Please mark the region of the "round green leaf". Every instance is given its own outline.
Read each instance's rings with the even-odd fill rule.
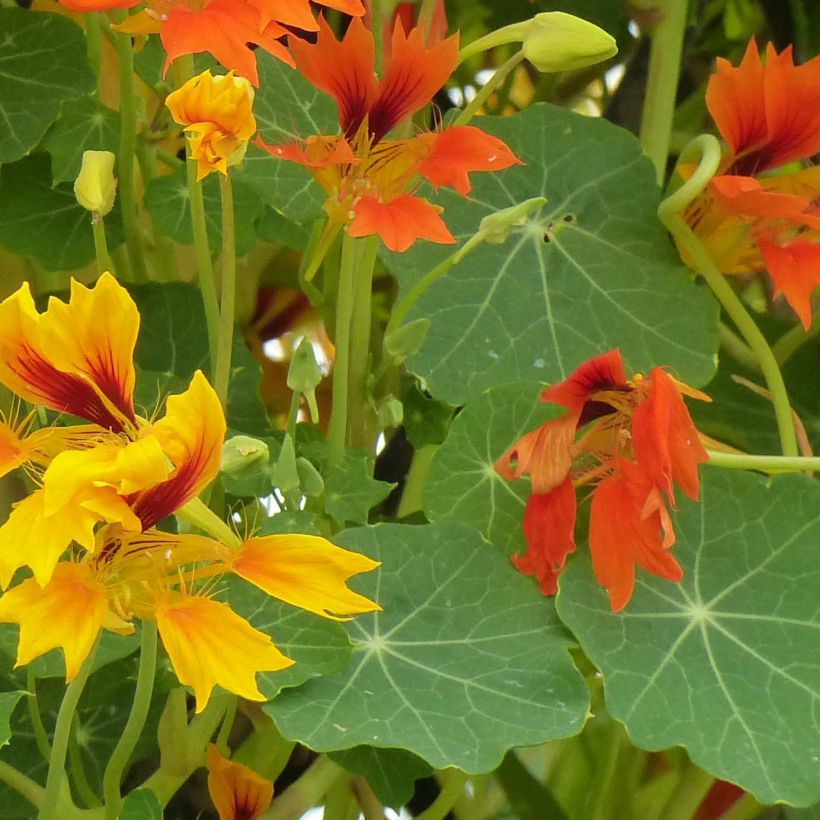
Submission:
[[[3,123],[0,133],[0,163],[12,162],[28,154],[37,144],[57,116],[63,102],[92,92],[96,79],[87,64],[84,34],[78,26],[62,15],[13,8],[0,8],[0,119]]]
[[[610,613],[605,592],[595,583],[588,559],[576,558],[561,577],[557,610],[604,675],[607,710],[625,725],[634,744],[653,751],[679,745],[686,748],[694,762],[712,774],[740,785],[763,803],[786,802],[806,806],[820,797],[820,608],[817,603],[820,586],[820,484],[802,475],[783,476],[769,481],[758,475],[704,468],[701,504],[683,500],[675,520],[677,539],[673,553],[686,572],[682,583],[672,584],[639,571],[635,594],[625,611],[617,615]]]
[[[340,545],[360,551],[383,563],[379,570],[353,579],[350,586],[380,602],[383,612],[357,617],[348,626],[354,645],[353,661],[340,675],[310,681],[297,689],[287,690],[265,708],[287,738],[296,739],[319,751],[347,749],[361,744],[407,749],[436,767],[457,766],[472,774],[494,770],[508,749],[573,735],[582,728],[588,709],[588,692],[567,651],[571,640],[556,619],[553,606],[474,530],[454,523],[419,526],[388,524],[344,531],[336,540]]]
[[[507,554],[526,551],[522,523],[525,504],[530,491],[529,481],[510,482],[503,479],[493,469],[494,461],[524,434],[565,411],[561,406],[540,403],[537,399],[542,386],[531,383],[495,387],[465,407],[452,423],[447,438],[435,454],[424,493],[424,511],[431,521],[459,521],[470,524],[481,532],[488,540]]]
[[[432,322],[421,351],[409,361],[412,369],[424,378],[433,396],[461,405],[493,385],[522,381],[555,381],[565,378],[581,361],[618,346],[632,370],[663,364],[672,367],[680,378],[692,384],[703,384],[714,372],[718,322],[717,305],[707,290],[693,283],[655,215],[660,196],[653,169],[633,135],[611,124],[546,105],[536,105],[512,117],[479,119],[481,128],[505,140],[526,165],[491,174],[474,174],[472,194],[465,198],[444,189],[435,197],[453,234],[462,242],[477,232],[481,218],[534,197],[544,196],[549,201],[501,245],[482,244],[424,294],[408,318],[428,317]],[[453,251],[453,247],[419,241],[405,254],[384,254],[387,265],[397,277],[404,293]]]

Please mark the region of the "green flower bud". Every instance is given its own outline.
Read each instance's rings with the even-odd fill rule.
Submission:
[[[426,318],[418,318],[395,329],[386,334],[383,342],[385,351],[397,365],[403,363],[408,356],[412,356],[419,351],[429,330],[430,320]]]
[[[302,457],[296,458],[296,465],[302,493],[306,496],[315,497],[320,495],[324,490],[325,485],[322,476],[310,461]]]
[[[385,429],[398,427],[402,424],[404,413],[404,408],[401,401],[391,395],[387,397],[378,409],[377,416],[380,426]]]
[[[299,489],[300,483],[293,439],[286,433],[278,458],[271,471],[271,478],[273,483],[284,495]]]
[[[269,459],[269,451],[266,443],[257,439],[242,435],[237,435],[227,440],[223,445],[222,451],[221,472],[233,478],[242,478],[253,474],[265,468]]]
[[[301,393],[307,401],[312,421],[315,425],[319,420],[318,408],[315,397],[315,389],[322,379],[321,371],[316,361],[312,344],[307,337],[303,337],[293,354],[290,364],[287,377],[287,385],[291,391]]]
[[[113,207],[115,197],[116,183],[113,173],[115,155],[108,151],[84,151],[80,173],[75,181],[74,190],[77,202],[84,208],[90,211],[97,217],[103,217],[109,213]]]
[[[530,214],[545,204],[547,200],[545,197],[534,197],[515,205],[488,215],[481,220],[478,233],[484,241],[493,244],[501,244],[507,240],[512,230],[525,224]]]

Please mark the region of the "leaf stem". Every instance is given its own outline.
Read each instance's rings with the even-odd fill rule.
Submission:
[[[784,381],[777,362],[767,341],[733,289],[726,281],[705,248],[680,214],[704,188],[716,171],[720,161],[720,146],[713,135],[701,135],[693,140],[681,154],[682,161],[698,153],[698,166],[690,178],[676,191],[661,203],[658,209],[658,216],[675,238],[678,244],[704,278],[712,291],[745,340],[758,362],[772,397],[783,454],[787,456],[797,456],[799,452],[792,413]]]
[[[135,151],[136,147],[137,115],[133,53],[131,36],[113,31],[113,42],[118,56],[120,89],[120,135],[118,165],[119,200],[129,258],[135,281],[142,282],[149,280],[145,264],[144,251],[137,218]],[[112,11],[113,18],[119,22],[127,18],[127,12],[118,9]]]
[[[260,816],[259,820],[290,820],[295,817],[300,817],[313,806],[318,804],[336,780],[345,774],[345,770],[325,755],[320,755],[301,776],[274,800],[270,808]]]
[[[665,807],[660,816],[667,820],[691,820],[700,804],[715,781],[714,776],[702,770],[690,762],[684,769],[678,785],[667,802]]]
[[[98,96],[102,77],[100,70],[101,66],[102,48],[102,24],[100,12],[92,12],[85,15],[86,52],[89,65],[92,70],[97,75],[98,87]]]
[[[725,324],[722,321],[719,328],[720,340],[720,346],[724,350],[738,363],[751,370],[755,371],[759,370],[759,362],[750,347],[730,328]]]
[[[157,626],[155,621],[142,621],[140,654],[135,691],[130,713],[125,726],[106,766],[103,777],[103,792],[105,804],[105,815],[108,820],[116,820],[120,813],[122,802],[120,787],[126,767],[142,732],[151,702],[156,666],[157,644]]]
[[[69,743],[68,752],[70,775],[78,796],[88,808],[98,808],[102,806],[102,802],[94,791],[89,782],[83,760],[78,735],[81,727],[76,715]]]
[[[106,271],[113,272],[113,267],[107,244],[103,216],[95,212],[92,216],[91,220],[95,249],[95,254],[98,273],[100,275]]]
[[[82,693],[92,670],[96,648],[95,644],[76,676],[68,686],[59,710],[56,722],[43,801],[38,820],[58,820],[57,809],[62,784],[65,777],[65,760],[74,717]]]
[[[485,85],[481,88],[473,99],[457,117],[453,122],[453,126],[462,126],[467,124],[483,105],[490,96],[505,80],[508,75],[517,68],[519,64],[523,62],[524,58],[523,50],[519,50],[498,68]]]
[[[37,748],[47,763],[50,758],[51,754],[51,745],[41,717],[36,689],[36,679],[33,668],[30,664],[27,668],[27,689],[30,695],[27,699],[27,705],[31,724]]]
[[[755,470],[768,473],[797,472],[820,470],[820,457],[760,455],[726,453],[708,450],[709,463],[715,466],[728,469]]]
[[[436,774],[441,787],[441,791],[433,803],[425,810],[416,816],[416,820],[443,820],[453,807],[460,796],[467,781],[468,777],[466,773],[454,767],[450,767]]]
[[[13,789],[36,808],[40,808],[43,803],[45,792],[44,788],[21,772],[9,764],[4,761],[0,760],[0,780]]]
[[[662,18],[651,34],[651,46],[647,85],[643,104],[640,137],[641,145],[655,167],[658,183],[662,184],[665,177],[669,146],[676,101],[682,51],[688,8],[687,0],[661,0],[659,8]]]
[[[235,223],[232,183],[229,174],[220,175],[220,184],[222,219],[221,295],[217,344],[214,371],[214,387],[223,407],[227,411],[228,397],[235,317],[236,279]]]

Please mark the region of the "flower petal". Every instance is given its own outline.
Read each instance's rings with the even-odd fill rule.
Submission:
[[[185,597],[173,602],[169,600],[157,602],[156,617],[159,631],[173,667],[180,682],[193,688],[196,699],[196,712],[200,713],[206,706],[214,686],[219,685],[228,691],[250,700],[260,701],[266,699],[256,686],[255,675],[261,671],[277,671],[292,665],[293,661],[280,653],[268,636],[257,630],[223,603],[202,597]]]
[[[457,242],[439,215],[440,209],[425,200],[409,195],[400,195],[385,203],[380,202],[375,196],[364,196],[354,207],[355,216],[347,231],[350,236],[357,237],[378,235],[389,249],[395,252],[406,251],[418,238],[444,244],[452,244]]]
[[[66,680],[71,681],[78,673],[82,664],[89,654],[103,625],[108,609],[108,601],[105,589],[87,566],[65,561],[57,566],[49,583],[42,588],[35,579],[29,578],[0,597],[0,621],[20,624],[20,635],[16,666],[21,666],[55,648],[62,648],[65,656]]]
[[[438,134],[423,135],[420,137],[430,143],[428,155],[418,163],[418,169],[423,176],[435,186],[450,186],[464,197],[472,190],[468,173],[474,171],[497,171],[511,166],[524,164],[501,139],[488,134],[473,126],[457,126],[446,129]]]
[[[272,800],[274,788],[273,783],[248,767],[225,758],[214,744],[208,744],[207,750],[208,790],[212,801],[219,815],[219,820],[256,820],[269,806]]]
[[[196,371],[186,392],[168,398],[165,417],[150,427],[150,435],[158,440],[163,450],[173,463],[175,468],[167,480],[130,499],[135,513],[142,520],[143,529],[149,528],[199,494],[218,474],[221,461],[221,449],[226,430],[225,418],[217,395],[201,372]]]
[[[345,583],[351,576],[377,568],[380,564],[363,555],[340,548],[323,538],[307,535],[272,535],[249,538],[229,560],[228,565],[232,571],[272,596],[318,615],[336,620],[346,620],[348,615],[381,610],[378,604],[348,588]]]
[[[567,379],[546,389],[540,396],[540,401],[557,403],[571,410],[584,410],[578,424],[583,425],[602,414],[585,406],[593,393],[604,391],[625,391],[630,389],[628,384],[620,351],[616,349],[588,360],[579,366]],[[606,412],[612,412],[612,408],[608,408]]]
[[[568,477],[551,492],[546,494],[532,494],[528,500],[525,511],[523,525],[528,548],[525,554],[512,556],[512,563],[523,574],[536,576],[541,590],[545,595],[554,595],[557,590],[557,579],[565,564],[567,555],[575,549],[574,529],[576,516],[576,495],[571,479]]]
[[[804,241],[792,242],[782,246],[761,237],[757,242],[765,264],[776,286],[776,292],[780,292],[797,314],[807,332],[812,325],[811,297],[815,289],[820,283],[820,245]]]
[[[632,438],[633,448],[639,465],[663,492],[674,507],[673,481],[693,500],[697,500],[699,489],[698,464],[708,461],[708,456],[699,438],[697,431],[675,383],[661,368],[655,368],[648,377],[648,396],[636,407],[632,422]]]

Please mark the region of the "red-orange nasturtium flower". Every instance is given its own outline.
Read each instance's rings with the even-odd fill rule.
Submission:
[[[239,164],[245,156],[248,139],[256,132],[256,122],[252,112],[254,93],[252,87],[248,81],[233,74],[213,76],[210,71],[206,70],[166,97],[166,104],[176,122],[184,127],[189,147],[189,155],[197,161],[197,177],[199,181],[215,170],[226,176],[228,167]]]
[[[208,792],[221,820],[254,820],[267,810],[271,802],[274,788],[273,783],[248,767],[225,758],[214,744],[209,744],[207,748]]]
[[[458,56],[458,34],[427,47],[421,26],[406,34],[400,20],[394,25],[389,59],[380,80],[375,75],[375,48],[372,34],[359,19],[354,19],[340,42],[322,18],[316,44],[293,39],[289,44],[298,68],[314,86],[331,95],[337,103],[342,135],[312,135],[297,143],[272,146],[258,143],[274,156],[306,166],[329,196],[324,207],[334,223],[347,226],[348,234],[355,237],[378,235],[389,249],[402,252],[419,239],[442,243],[456,242],[440,215],[441,209],[413,193],[424,178],[436,186],[449,186],[464,196],[471,190],[469,172],[499,170],[521,163],[504,142],[472,126],[457,126],[435,133],[421,133],[412,137],[387,139],[389,133],[428,103],[450,76]]]
[[[680,395],[707,398],[672,378],[661,368],[655,368],[645,377],[637,374],[628,380],[619,351],[614,350],[583,363],[566,380],[543,391],[540,400],[560,404],[569,411],[523,436],[496,461],[495,470],[508,481],[529,474],[533,491],[526,506],[523,525],[528,548],[525,554],[514,556],[513,563],[523,573],[536,576],[544,594],[554,594],[568,554],[575,549],[576,488],[591,486],[590,549],[596,579],[608,590],[613,611],[623,609],[633,592],[635,564],[668,580],[680,580],[681,568],[667,551],[675,540],[666,504],[675,505],[674,484],[695,500],[699,490],[697,466],[708,458]]]
[[[686,218],[723,273],[740,274],[767,268],[775,284],[807,329],[811,324],[811,296],[820,279],[820,168],[810,167],[787,173],[771,173],[785,164],[807,160],[820,151],[820,57],[795,67],[791,47],[778,54],[769,43],[765,65],[760,58],[755,40],[750,40],[741,64],[735,68],[726,59],[717,60],[717,69],[707,85],[707,106],[730,151],[721,163],[720,174],[712,179],[706,191],[687,209]]]
[[[198,535],[173,535],[156,529],[157,523],[194,499],[218,474],[226,425],[220,402],[203,375],[196,372],[187,391],[168,398],[165,415],[153,423],[140,418],[133,411],[133,348],[139,317],[131,298],[111,277],[103,277],[93,290],[74,283],[70,304],[53,302],[42,316],[29,306],[25,287],[0,305],[0,315],[25,316],[0,342],[0,378],[20,393],[55,409],[92,416],[94,440],[54,456],[42,477],[42,487],[18,504],[0,531],[0,585],[8,587],[17,568],[28,565],[34,574],[0,596],[0,620],[20,625],[17,665],[25,664],[53,648],[63,648],[68,681],[75,677],[102,629],[127,634],[136,619],[156,620],[163,643],[180,681],[194,688],[198,712],[204,708],[215,685],[250,699],[264,699],[254,680],[257,672],[279,670],[291,664],[270,639],[212,596],[213,579],[232,572],[274,596],[328,618],[340,619],[379,608],[377,604],[347,588],[347,578],[377,566],[376,561],[340,548],[319,537],[303,535],[251,537],[243,543],[231,534],[228,544]],[[48,362],[57,339],[63,348]]]

